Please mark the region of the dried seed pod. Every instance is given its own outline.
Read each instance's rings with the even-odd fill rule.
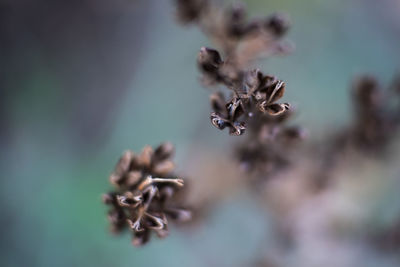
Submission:
[[[181,209],[171,205],[169,200],[173,198],[176,191],[183,186],[183,180],[178,178],[169,178],[173,176],[174,165],[171,159],[174,149],[171,143],[165,143],[153,150],[150,146],[146,146],[138,156],[134,156],[133,152],[128,151],[123,154],[110,178],[112,184],[116,185],[116,191],[108,194],[103,195],[103,202],[111,207],[108,215],[111,225],[112,231],[119,232],[125,228],[130,228],[133,232],[133,244],[137,246],[145,244],[149,240],[151,231],[155,231],[158,236],[164,237],[168,234],[168,230],[167,226],[168,222],[167,217],[174,220],[182,221],[182,217],[189,218],[191,213],[189,211]],[[180,217],[170,212],[182,213]]]
[[[216,112],[212,112],[210,116],[211,121],[214,126],[220,130],[223,130],[228,124],[228,122],[224,119],[217,113]]]
[[[210,99],[212,107],[213,107],[215,112],[212,112],[210,116],[210,120],[215,127],[221,130],[229,126],[229,131],[230,135],[238,136],[243,134],[246,128],[245,123],[237,120],[244,114],[243,106],[239,98],[233,98],[227,103],[223,106],[222,105],[223,98],[222,94],[215,94]]]
[[[279,115],[288,110],[289,110],[289,106],[290,107],[288,103],[278,104],[269,104],[268,101],[263,101],[260,105],[260,111],[267,113],[271,115],[275,116]]]
[[[199,52],[198,57],[198,64],[201,70],[207,73],[217,73],[220,66],[223,62],[221,57],[218,51],[210,48],[202,47]]]
[[[245,81],[245,85],[247,88],[246,92],[247,91],[250,94],[260,89],[260,88],[263,84],[264,80],[264,77],[262,73],[259,69],[255,69],[246,73]]]

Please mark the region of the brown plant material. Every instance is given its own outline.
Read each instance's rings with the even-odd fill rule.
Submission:
[[[397,126],[394,118],[396,114],[394,114],[389,106],[389,92],[385,92],[374,77],[366,75],[359,78],[355,83],[353,90],[353,101],[355,109],[355,116],[354,127],[350,131],[352,143],[358,148],[365,151],[376,151],[384,148],[393,135],[394,131]]]
[[[258,69],[249,68],[253,61],[259,58],[276,54],[288,52],[290,46],[280,39],[288,30],[290,23],[286,15],[276,13],[268,17],[248,20],[244,4],[235,4],[226,10],[220,9],[213,1],[203,0],[176,0],[179,21],[195,23],[222,51],[224,59],[217,50],[204,47],[200,49],[197,60],[199,68],[203,74],[202,81],[207,86],[214,86],[220,84],[230,89],[231,95],[226,102],[222,92],[211,95],[211,103],[213,110],[210,117],[213,125],[220,130],[228,127],[231,135],[242,135],[245,131],[247,121],[256,113],[262,113],[272,115],[278,115],[287,111],[290,106],[286,103],[276,103],[283,96],[285,89],[285,83],[271,76],[265,75]]]
[[[235,4],[225,10],[221,9],[212,1],[192,1],[177,1],[179,17],[187,17],[188,10],[197,9],[196,18],[189,20],[200,28],[214,43],[223,53],[211,48],[202,47],[198,53],[197,62],[202,75],[202,81],[204,85],[213,87],[219,84],[229,89],[229,97],[221,91],[212,94],[210,98],[212,110],[210,117],[213,126],[220,130],[228,128],[230,135],[238,136],[248,132],[248,139],[236,147],[236,154],[244,170],[253,173],[271,175],[290,163],[288,150],[296,143],[292,141],[304,138],[304,131],[298,127],[286,126],[286,120],[292,112],[288,112],[290,108],[289,103],[280,103],[286,88],[286,83],[273,76],[265,74],[258,69],[251,66],[256,59],[278,54],[290,52],[291,46],[282,38],[289,29],[290,23],[287,15],[276,13],[264,18],[248,19],[245,5]]]
[[[249,130],[251,133],[244,141],[236,146],[235,154],[240,164],[242,170],[249,173],[254,174],[256,178],[268,179],[290,166],[293,160],[294,151],[300,141],[307,137],[306,131],[298,126],[287,125],[290,118],[294,112],[286,112],[276,115],[269,115],[254,119],[249,125]]]
[[[239,135],[243,134],[246,127],[246,122],[237,122],[240,117],[247,121],[251,120],[256,114],[264,114],[274,116],[280,115],[289,109],[289,104],[285,103],[277,103],[277,101],[283,97],[285,89],[285,83],[271,76],[265,75],[258,69],[247,71],[241,71],[233,75],[226,70],[227,66],[217,51],[213,49],[202,47],[199,53],[198,60],[198,64],[204,75],[203,80],[207,80],[209,84],[217,83],[221,83],[228,87],[232,92],[231,99],[226,102],[223,93],[219,92],[211,95],[210,99],[213,110],[211,117],[212,124],[217,128],[221,130],[228,126],[230,129],[230,135]]]
[[[334,171],[339,168],[345,155],[355,152],[354,156],[369,157],[385,156],[400,126],[399,114],[400,108],[400,84],[398,76],[395,78],[391,86],[386,90],[382,87],[374,76],[368,75],[363,75],[355,79],[351,90],[353,113],[353,120],[349,126],[339,130],[325,138],[320,144],[316,144],[311,148],[318,156],[319,163],[315,168],[315,187],[318,191],[325,188],[332,183],[333,175]],[[322,146],[322,150],[317,148]]]
[[[132,245],[140,246],[148,242],[152,231],[156,233],[158,237],[162,238],[167,236],[168,232],[168,218],[178,222],[183,222],[188,220],[192,217],[190,211],[181,208],[175,203],[174,198],[177,192],[183,187],[184,181],[173,174],[174,164],[171,159],[174,151],[173,145],[169,143],[163,143],[154,150],[149,146],[144,147],[141,153],[137,155],[131,151],[127,151],[122,155],[110,177],[110,182],[115,186],[116,190],[103,196],[103,202],[111,207],[108,214],[112,232],[118,233],[126,228],[130,228],[133,233]]]

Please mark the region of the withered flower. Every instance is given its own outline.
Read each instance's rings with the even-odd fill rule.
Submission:
[[[191,216],[189,211],[171,205],[174,195],[183,185],[183,180],[179,178],[175,178],[173,171],[175,166],[171,159],[174,151],[173,145],[169,143],[163,143],[154,150],[150,146],[146,146],[139,155],[135,154],[131,151],[127,151],[123,154],[110,177],[110,181],[117,189],[113,192],[103,195],[103,202],[112,207],[108,212],[112,231],[117,233],[129,227],[133,233],[133,245],[138,246],[145,244],[150,238],[151,231],[154,231],[160,238],[165,237],[168,233],[168,217],[176,221],[181,222],[189,220]]]
[[[255,102],[260,111],[267,113],[271,115],[279,115],[288,110],[290,105],[287,103],[279,104],[275,102],[283,97],[285,90],[285,84],[282,80],[278,80],[274,77],[266,75],[265,76],[257,69],[247,72],[245,83],[246,89],[246,98],[252,98]]]
[[[213,80],[214,84],[220,82],[227,86],[232,91],[232,97],[230,101],[226,103],[222,93],[214,93],[210,98],[213,111],[211,115],[211,121],[214,126],[221,130],[229,126],[231,135],[240,135],[244,133],[246,121],[238,121],[239,117],[246,115],[244,119],[253,117],[255,113],[260,112],[275,116],[282,114],[289,109],[289,104],[285,103],[275,103],[283,97],[285,89],[285,83],[272,76],[264,75],[261,71],[257,69],[245,72],[238,72],[234,79],[223,70],[224,64],[218,51],[210,48],[202,47],[198,56],[198,64],[204,75],[209,80]]]
[[[211,95],[210,99],[212,107],[214,111],[211,114],[210,118],[213,125],[217,128],[221,130],[229,126],[230,132],[229,130],[230,135],[238,136],[243,134],[246,128],[245,123],[238,121],[239,117],[244,113],[243,107],[240,99],[236,98],[231,99],[228,103],[225,104],[224,96],[220,93],[216,93]]]
[[[214,84],[219,82],[223,82],[223,77],[220,72],[220,68],[223,63],[223,61],[218,51],[210,48],[204,47],[202,47],[199,52],[198,54],[197,61],[199,69],[201,70],[204,75],[204,79],[208,79],[208,83],[210,84]]]

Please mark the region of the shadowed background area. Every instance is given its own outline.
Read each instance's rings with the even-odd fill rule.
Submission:
[[[139,0],[101,0],[71,1],[53,0],[23,1],[1,0],[0,5],[0,165],[2,172],[0,202],[2,213],[0,220],[2,232],[0,265],[8,266],[249,266],[264,247],[268,248],[276,237],[270,226],[275,223],[263,206],[243,190],[217,204],[202,225],[196,228],[171,228],[170,236],[164,240],[154,239],[145,247],[139,249],[131,246],[128,233],[116,238],[109,233],[105,207],[101,202],[101,194],[109,190],[108,176],[121,153],[128,148],[138,151],[146,144],[156,145],[166,140],[175,143],[177,168],[186,175],[201,178],[195,171],[213,162],[209,159],[229,157],[228,149],[231,140],[226,133],[217,131],[209,122],[209,90],[201,87],[195,62],[199,47],[212,45],[196,27],[177,25],[173,1]],[[320,139],[322,135],[349,122],[350,116],[349,86],[353,76],[364,73],[374,74],[386,85],[398,71],[400,64],[400,2],[396,0],[309,0],[305,1],[273,0],[264,1],[246,0],[250,15],[261,16],[280,11],[288,13],[293,24],[288,37],[297,47],[292,55],[274,58],[261,62],[262,69],[287,82],[285,100],[295,104],[299,111],[295,121],[309,130],[311,138]],[[369,222],[378,224],[400,216],[400,200],[397,194],[400,168],[389,163],[390,169],[370,167],[377,176],[388,175],[388,184],[379,186],[377,201],[373,203]],[[362,245],[356,245],[357,251],[348,254],[350,266],[398,266],[400,259],[396,255],[373,252]],[[307,253],[300,250],[289,257],[285,266],[295,266],[298,259],[305,259],[301,266],[307,266]],[[359,182],[373,185],[377,181],[366,179]],[[356,175],[373,176],[372,172],[360,172]],[[364,205],[357,199],[354,205]]]

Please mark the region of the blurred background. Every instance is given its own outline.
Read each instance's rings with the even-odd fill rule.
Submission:
[[[200,227],[181,229],[172,227],[169,238],[162,240],[155,238],[147,246],[138,249],[131,246],[129,233],[118,238],[109,233],[105,207],[101,201],[101,194],[110,190],[108,177],[121,153],[128,148],[138,152],[145,144],[156,145],[166,140],[172,141],[177,147],[176,160],[179,171],[200,180],[214,158],[229,158],[230,139],[225,132],[218,132],[209,121],[209,90],[201,87],[195,59],[200,47],[212,45],[196,27],[177,25],[173,1],[139,0],[35,0],[0,0],[0,166],[3,174],[0,180],[1,266],[249,266],[265,254],[274,254],[276,247],[273,215],[245,190],[233,189],[234,193],[217,203]],[[261,68],[287,82],[287,89],[284,100],[295,104],[300,112],[295,121],[308,129],[311,139],[321,139],[322,134],[348,123],[350,118],[349,84],[355,75],[366,73],[375,74],[385,86],[400,69],[400,0],[307,0],[303,1],[275,0],[262,1],[246,0],[251,15],[261,16],[280,11],[288,13],[293,24],[288,37],[297,47],[292,55],[262,61]],[[333,209],[349,216],[343,226],[346,230],[338,242],[327,244],[314,238],[306,229],[318,227],[306,220],[300,223],[305,237],[283,257],[284,266],[400,266],[399,253],[390,253],[372,248],[364,242],[359,229],[368,229],[391,223],[400,216],[400,170],[396,157],[384,165],[366,164],[364,170],[353,170],[350,174],[364,176],[357,183],[342,186],[340,199],[332,196],[334,202],[322,199],[310,217],[325,217],[316,211]],[[325,218],[316,218],[313,222],[317,224]]]

